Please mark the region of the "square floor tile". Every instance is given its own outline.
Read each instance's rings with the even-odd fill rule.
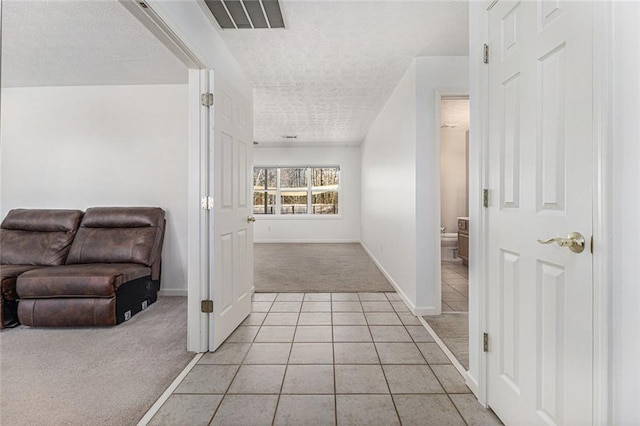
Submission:
[[[442,295],[442,300],[443,300],[448,303],[451,302],[468,302],[467,297],[461,294],[456,291],[452,292],[443,292]]]
[[[389,391],[381,365],[335,365],[336,393],[378,394],[385,393],[389,393]]]
[[[419,319],[411,313],[407,313],[399,312],[398,315],[400,319],[404,325],[421,325],[421,323]]]
[[[173,393],[208,394],[224,394],[236,373],[238,366],[234,365],[195,365],[191,371],[186,376]]]
[[[450,397],[466,422],[470,426],[493,426],[502,425],[502,423],[496,415],[492,411],[481,406],[473,394],[452,394]]]
[[[468,312],[468,302],[447,302],[447,304],[451,307],[454,312]]]
[[[331,312],[302,312],[298,320],[298,326],[321,325],[331,325],[332,323]]]
[[[235,425],[250,426],[271,425],[278,400],[278,395],[226,395],[211,424],[215,426],[222,426]]]
[[[385,292],[385,294],[388,300],[391,301],[400,301],[401,299],[399,295],[395,292]]]
[[[335,425],[335,408],[334,395],[281,395],[278,405],[278,409],[275,418],[274,425],[295,425],[330,426]]]
[[[333,364],[333,345],[330,343],[294,343],[290,353],[289,364]]]
[[[149,423],[150,426],[186,424],[191,425],[208,425],[208,424],[223,396],[221,395],[174,395],[170,396]]]
[[[278,293],[254,293],[252,297],[252,301],[257,302],[271,302],[275,301],[276,297],[277,297]]]
[[[434,342],[433,338],[424,326],[420,325],[421,326],[406,326],[407,331],[408,331],[412,338],[416,342]]]
[[[414,343],[375,343],[382,364],[426,364],[426,361]]]
[[[403,301],[392,301],[390,302],[396,312],[410,312],[410,310],[407,306]]]
[[[291,348],[291,343],[254,343],[251,347],[243,363],[246,364],[287,364]]]
[[[233,394],[279,394],[285,373],[286,365],[242,365],[239,370],[229,389],[228,393]]]
[[[412,426],[436,425],[443,426],[464,426],[465,423],[450,400],[447,395],[394,395],[394,400],[403,425]]]
[[[273,303],[274,302],[266,301],[260,301],[256,302],[252,302],[252,312],[268,312],[271,307]]]
[[[226,342],[235,343],[239,343],[252,342],[257,334],[260,327],[256,326],[240,326],[227,338]]]
[[[332,301],[353,301],[358,302],[359,298],[357,293],[331,293],[331,297]]]
[[[360,302],[342,301],[333,301],[332,306],[333,312],[363,312],[362,306]]]
[[[444,390],[431,370],[428,365],[384,365],[383,368],[391,393],[400,393],[404,394],[417,393],[444,393]]]
[[[331,302],[327,301],[307,301],[303,302],[301,312],[331,312]]]
[[[386,312],[365,312],[367,323],[370,325],[396,325],[401,326],[402,322],[396,313]]]
[[[301,301],[295,302],[297,301],[275,301],[271,307],[270,312],[299,312],[301,308],[302,303]]]
[[[334,394],[334,384],[333,365],[289,365],[286,372],[281,394]]]
[[[342,312],[338,313],[334,312],[332,315],[333,321],[333,325],[367,325],[367,322],[363,313],[357,312]]]
[[[446,355],[440,348],[437,343],[417,343],[418,348],[422,353],[426,359],[428,364],[450,364],[451,362]]]
[[[374,343],[334,343],[335,361],[336,364],[378,364],[380,363]]]
[[[274,342],[272,343],[293,342],[294,333],[296,328],[295,326],[262,326],[255,339],[255,342]]]
[[[303,301],[304,295],[304,293],[279,293],[275,300],[278,302],[299,302]]]
[[[363,326],[333,326],[333,336],[335,342],[371,342],[372,338],[369,331],[369,327]]]
[[[296,330],[294,341],[297,342],[312,342],[316,343],[323,342],[332,342],[332,326],[298,326]]]
[[[386,301],[365,301],[361,302],[364,312],[394,312],[393,307],[390,302]]]
[[[225,342],[214,352],[208,352],[204,354],[198,362],[198,364],[241,364],[251,345],[250,343],[233,343]]]
[[[303,301],[331,301],[331,294],[329,293],[305,293]]]
[[[445,389],[447,393],[470,393],[470,389],[466,385],[464,378],[453,365],[449,364],[450,365],[432,365],[431,367]]]
[[[406,330],[404,326],[370,326],[371,333],[375,342],[412,342],[412,338]]]
[[[299,314],[297,313],[280,313],[270,312],[266,317],[263,323],[264,326],[273,326],[290,325],[294,326],[297,325],[298,318]]]
[[[388,300],[386,296],[383,292],[365,292],[361,293],[358,293],[358,294],[360,301],[386,301]]]
[[[251,325],[258,326],[262,325],[263,322],[266,317],[267,313],[265,312],[252,312],[242,323],[241,325]]]
[[[394,406],[393,401],[390,395],[336,395],[336,404],[338,425],[367,426],[391,426],[400,424]]]
[[[441,310],[443,313],[448,312],[454,312],[454,309],[449,306],[446,302],[441,302]]]

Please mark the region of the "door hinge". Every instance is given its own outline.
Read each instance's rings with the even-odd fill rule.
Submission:
[[[205,107],[209,107],[213,105],[214,103],[214,94],[212,93],[204,93],[202,94],[201,95],[201,105]]]
[[[201,303],[201,312],[204,313],[213,313],[214,309],[214,305],[212,300],[202,300]]]
[[[209,196],[207,197],[202,197],[201,200],[201,208],[204,210],[212,210],[214,205],[214,202],[213,197]]]
[[[488,333],[483,333],[483,352],[488,352],[489,350],[489,338]]]
[[[489,62],[489,46],[488,44],[484,44],[483,47],[483,62],[484,64],[488,64]]]
[[[485,207],[489,207],[489,190],[487,189],[483,189],[483,206]]]
[[[593,234],[590,239],[590,251],[592,255],[593,253],[594,244],[593,239]]]

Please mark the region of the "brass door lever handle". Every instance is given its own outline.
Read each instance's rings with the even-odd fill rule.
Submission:
[[[559,246],[564,247],[568,247],[572,251],[576,253],[580,253],[584,250],[585,244],[585,239],[580,233],[576,232],[572,232],[565,238],[560,237],[552,238],[548,240],[542,240],[538,239],[537,242],[541,244],[550,244],[556,242]]]

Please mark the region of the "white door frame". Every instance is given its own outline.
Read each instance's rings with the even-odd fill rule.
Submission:
[[[145,26],[161,42],[188,67],[188,201],[187,260],[187,350],[193,352],[207,352],[209,345],[209,314],[201,312],[200,301],[209,299],[209,215],[201,207],[201,198],[209,195],[208,180],[209,167],[208,160],[208,142],[209,138],[208,109],[201,106],[200,101],[201,94],[209,90],[207,74],[213,70],[172,30],[171,26],[158,15],[150,5],[141,3],[135,0],[118,0],[121,4]]]
[[[594,129],[593,260],[593,392],[593,424],[612,424],[609,364],[610,319],[612,246],[610,241],[612,212],[611,189],[613,185],[612,173],[611,104],[612,82],[609,78],[612,60],[612,5],[608,2],[594,2],[593,54],[594,102],[593,125]],[[472,191],[481,191],[474,196],[479,196],[486,185],[487,170],[488,116],[488,67],[482,63],[482,45],[488,42],[489,10],[498,0],[475,4],[471,1],[470,12],[470,134],[475,134],[470,140],[470,201],[472,198]],[[473,269],[478,275],[478,298],[474,301],[470,296],[470,321],[471,319],[471,302],[477,310],[478,323],[476,330],[480,335],[486,328],[487,319],[486,302],[486,290],[487,276],[486,257]],[[487,373],[488,358],[476,342],[477,354],[475,358],[478,363],[476,395],[480,403],[486,406],[488,386]],[[487,249],[482,243],[490,231],[486,225],[486,214],[482,208],[473,215],[471,201],[469,215],[483,221],[476,237],[476,242],[472,244],[473,235],[470,235],[470,260],[482,255]],[[472,161],[479,161],[481,165],[475,176],[483,184],[479,187],[471,187]],[[468,375],[467,382],[473,391],[473,378]],[[473,274],[470,262],[470,280]],[[478,150],[471,152],[472,145]]]

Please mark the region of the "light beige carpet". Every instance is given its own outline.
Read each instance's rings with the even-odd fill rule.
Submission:
[[[254,284],[257,292],[368,292],[395,291],[359,243],[340,244],[256,243],[254,247]]]
[[[186,297],[164,297],[127,322],[111,328],[42,329],[23,327],[1,331],[0,339],[0,425],[135,425],[139,420],[192,358],[195,354],[186,352],[186,328],[187,308]]]

